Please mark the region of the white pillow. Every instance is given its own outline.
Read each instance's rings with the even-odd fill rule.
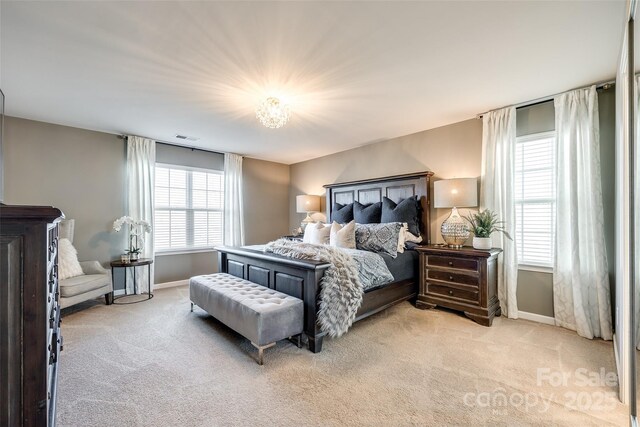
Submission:
[[[331,229],[331,227],[327,227],[322,223],[314,223],[306,226],[305,231],[303,238],[303,243],[320,244],[329,244],[329,240]]]
[[[330,239],[330,245],[336,247],[354,249],[356,248],[355,233],[355,220],[353,220],[347,224],[343,226],[334,221],[331,226]]]
[[[416,236],[407,230],[405,234],[405,242],[420,243],[422,242],[422,237],[418,235],[419,236]]]
[[[77,258],[77,251],[69,240],[70,239],[63,238],[58,241],[58,276],[60,280],[62,280],[73,277],[79,276],[84,274]]]
[[[413,235],[408,229],[408,223],[403,223],[399,236],[397,252],[400,253],[404,253],[405,248],[407,242],[418,243],[422,243],[422,237]]]
[[[406,238],[406,233],[408,233],[408,224],[406,223],[402,223],[402,227],[400,231],[399,236],[397,250],[398,253],[404,253]]]

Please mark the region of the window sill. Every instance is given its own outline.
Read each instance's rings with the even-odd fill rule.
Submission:
[[[553,274],[553,268],[551,267],[536,266],[520,264],[518,266],[518,270],[537,272],[549,274]]]
[[[169,251],[156,252],[155,255],[156,257],[161,256],[184,255],[199,253],[216,252],[214,248],[204,248],[202,249],[189,249]]]

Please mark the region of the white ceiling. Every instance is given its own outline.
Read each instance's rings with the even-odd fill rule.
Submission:
[[[293,163],[370,143],[468,119],[484,111],[612,78],[615,74],[626,4],[622,1],[521,2],[236,2],[1,2],[0,86],[6,95],[6,111],[8,115],[115,133],[135,134],[171,142],[178,133],[201,138],[191,145],[286,163]],[[259,99],[274,94],[288,100],[292,107],[292,120],[283,129],[267,129],[256,121],[254,110]]]

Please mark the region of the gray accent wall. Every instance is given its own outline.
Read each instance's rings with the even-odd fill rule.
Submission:
[[[114,135],[18,118],[6,117],[4,141],[5,167],[5,203],[25,205],[52,205],[62,210],[67,218],[76,220],[74,244],[78,251],[80,260],[99,260],[104,264],[118,257],[126,247],[125,234],[112,232],[113,221],[125,213],[125,142]]]
[[[479,179],[481,172],[482,120],[471,119],[462,122],[376,143],[291,165],[291,191],[289,201],[291,215],[290,228],[298,227],[306,214],[295,214],[295,196],[302,194],[325,195],[323,185],[327,184],[431,170],[435,173],[434,180],[459,177],[475,177]],[[433,243],[443,242],[438,230],[450,213],[450,209],[437,209],[431,208],[432,220],[431,234]]]
[[[126,247],[125,234],[112,231],[112,221],[125,214],[125,191],[126,157],[125,142],[116,135],[6,116],[4,140],[5,170],[5,204],[53,205],[61,209],[67,217],[76,219],[74,244],[81,260],[97,260],[107,267],[110,261],[119,257]],[[245,187],[245,222],[247,243],[262,243],[288,233],[289,165],[245,158],[243,172]],[[157,256],[155,263],[155,284],[186,279],[194,275],[217,272],[216,252],[205,252]],[[158,151],[163,161],[183,158],[183,148],[164,147]],[[199,158],[211,157],[220,164],[222,156],[216,153],[207,153]]]
[[[472,119],[446,126],[379,142],[323,157],[291,165],[291,190],[289,198],[290,228],[297,227],[305,215],[295,213],[295,196],[302,194],[325,195],[324,184],[379,177],[428,170],[435,172],[434,180],[462,177],[481,177],[482,120]],[[605,233],[611,280],[613,280],[614,253],[613,249],[614,235],[613,223],[614,199],[615,94],[613,90],[599,92],[602,181],[604,204]],[[553,277],[551,273],[520,270],[517,294],[519,310],[539,315],[553,317]],[[555,130],[555,114],[552,102],[517,110],[517,135],[522,135]],[[431,231],[433,244],[443,242],[439,232],[441,224],[449,215],[450,209],[431,209],[432,217]],[[316,214],[316,219],[324,219],[324,215]]]

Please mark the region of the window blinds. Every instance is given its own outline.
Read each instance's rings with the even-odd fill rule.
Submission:
[[[222,171],[205,170],[173,165],[166,165],[156,164],[155,198],[155,236],[156,252],[211,248],[222,243],[223,229],[223,206],[224,176]]]
[[[515,184],[516,214],[516,240],[519,264],[544,267],[553,267],[555,240],[555,177],[554,173],[555,163],[555,132],[546,132],[538,134],[530,135],[517,138],[516,143]]]

